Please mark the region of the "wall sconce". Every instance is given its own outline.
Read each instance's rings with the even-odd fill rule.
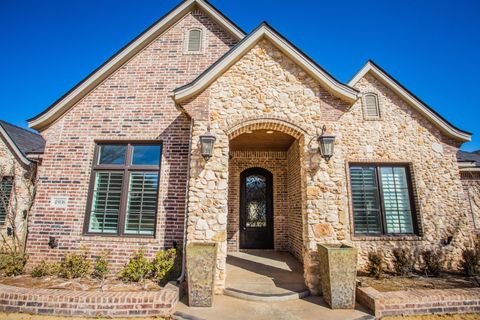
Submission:
[[[208,131],[207,132],[200,136],[201,152],[203,158],[207,161],[212,157],[213,153],[213,147],[216,140],[216,137]]]
[[[11,227],[7,227],[7,236],[13,236],[13,228]]]
[[[322,128],[322,132],[319,138],[318,139],[320,155],[328,161],[333,155],[334,150],[335,136],[327,133],[326,131],[327,131],[325,124]]]
[[[58,241],[55,237],[51,236],[49,238],[48,244],[51,249],[53,249],[57,247],[58,247]]]

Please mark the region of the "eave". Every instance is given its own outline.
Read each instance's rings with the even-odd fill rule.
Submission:
[[[372,75],[397,94],[405,101],[431,122],[445,134],[449,137],[462,142],[466,142],[471,140],[471,133],[461,130],[450,123],[432,108],[422,101],[381,68],[372,61],[370,59],[362,68],[348,83],[350,86],[354,86],[368,73],[372,74]]]

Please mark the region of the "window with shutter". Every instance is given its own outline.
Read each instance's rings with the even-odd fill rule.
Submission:
[[[157,208],[158,186],[160,166],[161,150],[161,145],[139,144],[103,144],[96,147],[97,156],[93,170],[94,170],[93,184],[91,188],[90,199],[85,232],[96,234],[137,235],[154,236]]]
[[[411,185],[407,166],[375,165],[350,165],[350,180],[352,197],[354,230],[356,234],[415,234],[414,221],[413,203],[411,195]]]
[[[202,31],[198,29],[193,29],[188,32],[188,52],[199,52],[201,49]]]
[[[0,224],[4,224],[6,219],[6,216],[8,211],[13,185],[13,178],[11,177],[3,177],[1,181],[0,190]]]
[[[380,116],[380,112],[379,108],[378,99],[376,95],[372,94],[367,94],[364,98],[364,114],[365,118],[379,118]]]

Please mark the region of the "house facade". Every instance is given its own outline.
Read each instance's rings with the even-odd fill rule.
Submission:
[[[457,266],[460,251],[477,229],[462,179],[457,154],[462,143],[471,139],[470,134],[454,127],[371,60],[346,85],[337,80],[265,22],[248,35],[205,0],[186,0],[169,12],[41,114],[29,120],[29,125],[40,132],[46,143],[38,173],[37,193],[31,216],[27,248],[31,265],[46,259],[60,259],[66,252],[86,250],[93,256],[109,250],[113,268],[120,269],[135,250],[144,249],[149,257],[162,248],[197,242],[217,242],[216,291],[223,291],[227,275],[225,267],[228,253],[244,249],[260,249],[288,251],[304,265],[305,281],[311,292],[318,293],[318,261],[316,249],[318,243],[344,242],[358,247],[360,263],[364,264],[368,252],[380,250],[390,259],[392,248],[406,247],[416,250],[442,247],[449,265]],[[202,155],[201,138],[207,134],[215,136],[211,158]],[[322,157],[320,137],[335,138],[332,157]]]

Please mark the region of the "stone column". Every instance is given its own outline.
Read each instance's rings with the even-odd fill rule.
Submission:
[[[209,131],[216,136],[216,140],[212,158],[206,162],[201,155],[199,140],[199,136],[207,131],[207,121],[196,121],[193,126],[188,201],[187,243],[202,242],[216,242],[218,246],[216,269],[215,292],[221,293],[225,285],[225,270],[227,249],[226,234],[228,207],[228,175],[229,149],[228,138],[223,131],[214,125]]]

